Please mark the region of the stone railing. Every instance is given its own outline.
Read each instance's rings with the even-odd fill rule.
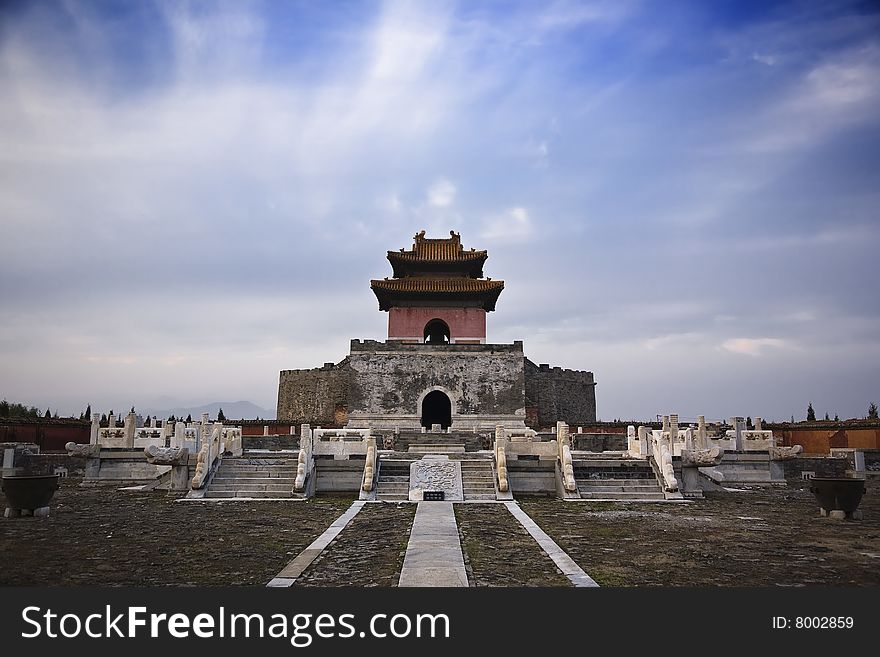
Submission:
[[[367,451],[365,461],[362,489],[365,492],[371,492],[374,486],[376,459],[376,445],[375,438],[367,437]]]
[[[574,476],[568,425],[564,422],[557,422],[557,435],[558,457],[562,474],[564,490],[570,493],[577,491],[577,485]]]
[[[297,473],[294,484],[294,491],[304,491],[307,477],[312,468],[313,439],[316,437],[315,435],[320,429],[311,430],[309,425],[302,425],[300,436],[300,449],[298,454]]]
[[[229,453],[233,456],[241,456],[243,452],[242,439],[242,431],[241,427],[223,427],[221,434],[223,453]]]
[[[678,491],[678,482],[675,476],[672,461],[672,453],[670,449],[668,432],[657,431],[653,431],[652,448],[652,454],[663,480],[664,489],[669,492],[673,492]]]
[[[216,422],[211,432],[210,438],[203,440],[201,447],[198,453],[195,473],[191,481],[191,485],[193,489],[199,489],[205,486],[208,477],[215,463],[221,456],[221,438],[222,424]]]
[[[368,428],[358,429],[323,429],[317,426],[312,432],[315,440],[322,441],[333,441],[344,440],[350,436],[356,436],[362,440],[365,440],[370,437],[372,431]]]

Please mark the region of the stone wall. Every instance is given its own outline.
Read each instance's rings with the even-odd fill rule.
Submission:
[[[295,424],[307,423],[313,426],[332,427],[340,427],[346,424],[351,373],[348,357],[337,364],[326,363],[320,368],[292,370],[282,370],[280,374],[276,417],[279,422],[289,422]]]
[[[553,426],[558,421],[563,421],[570,425],[583,425],[596,421],[595,383],[592,372],[571,370],[554,367],[544,364],[536,365],[526,357],[524,364],[526,405],[535,409],[531,427],[537,429]]]
[[[0,418],[0,442],[23,442],[37,444],[42,452],[66,452],[64,445],[68,442],[74,442],[84,444],[89,443],[90,433],[90,426],[88,421],[72,419],[38,418]]]
[[[420,419],[420,401],[430,390],[439,389],[450,397],[452,404],[453,425],[460,427],[470,421],[479,424],[474,416],[479,416],[483,424],[523,422],[525,418],[523,360],[522,343],[486,345],[468,344],[434,345],[352,340],[348,366],[352,371],[348,410],[352,422],[378,426],[383,422],[404,427],[418,427]]]

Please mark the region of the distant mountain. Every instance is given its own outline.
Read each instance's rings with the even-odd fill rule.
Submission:
[[[190,414],[194,420],[199,418],[202,413],[208,413],[211,419],[216,419],[219,409],[223,409],[224,416],[228,419],[274,419],[276,414],[275,409],[266,409],[248,401],[237,401],[235,402],[216,402],[194,407],[179,407],[164,409],[147,408],[137,409],[139,413],[154,415],[161,419],[174,415],[178,417],[185,417]]]

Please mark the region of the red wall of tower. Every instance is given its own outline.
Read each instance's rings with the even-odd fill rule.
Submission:
[[[471,307],[458,308],[442,307],[394,307],[389,310],[388,339],[416,339],[421,342],[424,337],[424,328],[429,321],[436,318],[444,321],[449,326],[452,342],[461,339],[477,339],[485,341],[486,335],[486,312],[483,308]]]

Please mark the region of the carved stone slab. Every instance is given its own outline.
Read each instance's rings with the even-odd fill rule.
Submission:
[[[413,462],[410,467],[410,480],[409,501],[423,501],[424,491],[443,491],[445,501],[463,501],[463,492],[460,461],[450,461],[448,456],[432,455],[427,455],[420,460]]]

